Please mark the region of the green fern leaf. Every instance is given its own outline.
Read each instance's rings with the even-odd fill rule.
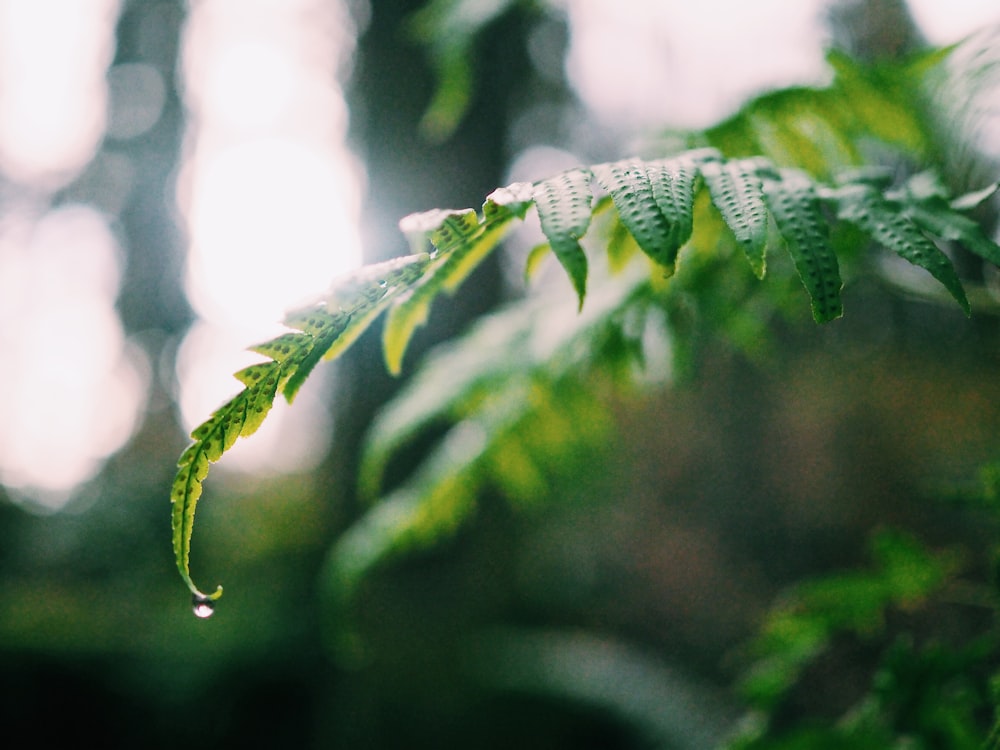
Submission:
[[[764,159],[751,159],[724,161],[709,158],[699,166],[709,191],[712,201],[744,251],[756,276],[761,280],[767,271],[765,254],[768,231],[768,215],[758,171],[770,164]]]
[[[196,505],[202,493],[202,486],[209,469],[209,461],[204,448],[200,443],[189,447],[181,456],[178,463],[178,472],[175,478],[172,491],[172,515],[171,522],[174,554],[179,573],[194,597],[202,601],[208,601],[219,598],[222,594],[222,587],[218,586],[214,594],[208,595],[201,592],[194,583],[189,573],[189,557]]]
[[[299,331],[287,333],[252,349],[273,360],[242,369],[234,376],[246,387],[191,433],[194,442],[182,453],[171,491],[173,546],[177,568],[196,600],[203,604],[221,596],[221,587],[209,596],[196,587],[190,575],[190,547],[197,504],[211,463],[218,461],[239,437],[249,436],[261,425],[280,391],[290,403],[318,361],[338,355],[369,326],[379,312],[419,279],[430,260],[428,254],[416,254],[368,267],[343,279],[335,285],[324,302],[291,314],[286,319],[285,324]]]
[[[535,189],[531,183],[519,182],[495,190],[488,196],[483,207],[483,213],[486,221],[508,218],[523,219],[529,209],[533,205]]]
[[[253,434],[263,422],[273,402],[276,390],[281,386],[282,366],[276,362],[252,365],[236,373],[235,377],[247,386],[242,395],[246,397],[237,403],[237,408],[232,410],[227,428],[228,433],[224,450],[228,450],[238,437],[244,437]],[[210,461],[218,460],[210,455]]]
[[[837,259],[829,240],[826,221],[820,211],[817,196],[811,179],[802,172],[783,169],[777,179],[764,179],[763,189],[772,215],[783,238],[799,275],[809,295],[814,319],[821,324],[839,317],[844,314],[840,294],[842,286]]]
[[[347,312],[330,313],[323,304],[297,311],[286,318],[285,325],[301,330],[310,337],[308,343],[287,361],[288,371],[282,392],[288,402],[292,402],[303,384],[317,364],[321,361],[325,353],[350,326],[353,316]]]
[[[904,213],[900,206],[887,200],[874,189],[864,185],[851,185],[834,191],[833,196],[838,205],[838,216],[861,229],[877,242],[914,264],[923,268],[942,284],[968,315],[971,309],[960,280],[949,258]]]
[[[578,310],[565,309],[565,299],[552,294],[497,317],[498,324],[479,324],[453,359],[445,356],[412,382],[413,397],[386,411],[376,426],[362,466],[361,490],[377,495],[386,461],[407,441],[442,416],[456,424],[415,480],[396,492],[345,538],[339,570],[359,573],[391,551],[421,545],[452,528],[472,509],[480,482],[495,481],[511,497],[527,498],[546,483],[542,456],[549,447],[575,441],[587,431],[565,420],[559,405],[574,413],[585,410],[563,404],[579,380],[599,364],[611,377],[642,363],[644,343],[627,331],[650,305],[664,303],[677,283],[681,294],[691,292],[684,281],[669,284],[637,260],[642,252],[671,275],[682,247],[694,237],[701,252],[693,255],[719,267],[730,254],[711,250],[736,239],[758,277],[763,277],[771,215],[809,295],[814,318],[821,323],[842,315],[840,272],[820,200],[835,206],[838,216],[938,279],[968,313],[970,307],[951,261],[926,234],[961,243],[994,264],[1000,262],[1000,250],[975,223],[954,209],[990,197],[987,189],[950,205],[944,188],[928,176],[913,179],[897,192],[888,191],[885,175],[854,174],[834,188],[821,187],[802,171],[777,169],[765,159],[727,160],[712,148],[654,161],[632,159],[571,170],[535,184],[517,183],[490,193],[481,210],[434,210],[409,216],[399,224],[419,253],[367,267],[339,281],[324,299],[285,318],[290,331],[252,349],[269,360],[235,373],[245,388],[191,433],[193,443],[182,453],[172,491],[173,546],[178,570],[197,601],[207,603],[221,596],[221,587],[209,596],[196,589],[188,570],[195,510],[211,463],[260,426],[279,393],[291,402],[318,362],[339,356],[384,312],[383,350],[389,371],[399,372],[409,342],[439,294],[452,292],[493,251],[513,223],[535,206],[548,246],[569,276]],[[617,212],[599,225],[607,234],[599,284],[588,279],[589,261],[580,243],[595,217],[613,204]],[[609,194],[594,203],[590,184],[595,178]],[[529,256],[529,270],[539,261],[541,249]],[[699,196],[701,178],[709,189]]]
[[[671,209],[682,207],[670,202],[669,186],[664,185],[663,176],[658,170],[657,175],[659,187],[655,195],[651,177],[644,162],[632,159],[593,166],[594,174],[601,186],[610,193],[622,224],[626,227],[644,253],[665,269],[669,276],[674,272],[679,246],[675,241],[679,231],[673,227],[661,209],[657,197],[668,203]]]
[[[653,161],[646,164],[646,172],[650,182],[653,197],[669,228],[666,240],[668,257],[676,255],[680,248],[690,239],[693,229],[693,209],[696,186],[699,174],[696,162],[690,155],[683,155],[673,158]]]
[[[175,561],[182,578],[197,601],[206,602],[218,599],[223,593],[220,585],[212,595],[202,593],[193,582],[189,571],[190,550],[196,509],[211,462],[217,461],[239,436],[252,434],[260,425],[272,405],[279,380],[281,365],[273,362],[255,366],[251,375],[246,368],[240,373],[246,380],[254,382],[218,410],[191,434],[195,442],[186,449],[178,461],[178,471],[172,486],[172,533]]]
[[[585,297],[588,272],[588,260],[578,241],[586,234],[591,221],[593,197],[590,186],[592,174],[589,170],[579,168],[566,171],[557,176],[539,183],[535,187],[533,195],[542,230],[553,252],[569,276],[581,308]]]
[[[437,210],[407,217],[399,225],[412,240],[425,245],[428,240],[435,248],[431,262],[420,279],[398,299],[388,314],[383,334],[383,351],[388,370],[395,375],[401,371],[403,357],[415,330],[426,322],[432,301],[442,292],[452,292],[492,251],[503,237],[513,219],[522,217],[530,202],[526,198],[526,188],[520,184],[493,193],[486,203],[482,221],[473,209],[450,211]]]
[[[409,215],[400,221],[400,228],[409,239],[412,247],[423,249],[430,245],[433,252],[433,260],[428,270],[428,279],[433,279],[437,272],[448,260],[448,253],[467,239],[472,238],[481,231],[479,221],[474,210],[468,209],[459,211],[435,209],[427,212]],[[383,333],[383,349],[388,369],[396,375],[401,369],[403,356],[414,331],[426,322],[432,301],[443,285],[443,279],[448,273],[446,268],[434,284],[427,281],[406,292],[389,313]]]
[[[438,253],[446,253],[459,246],[466,240],[478,233],[480,229],[478,216],[472,208],[458,210],[436,209],[408,215],[399,221],[399,228],[408,239],[416,252],[431,249]]]
[[[306,334],[298,332],[290,332],[264,343],[251,347],[250,351],[260,354],[276,362],[282,363],[308,344],[308,338]],[[237,378],[246,385],[250,385],[237,374]]]

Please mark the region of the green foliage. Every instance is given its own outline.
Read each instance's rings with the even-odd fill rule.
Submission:
[[[956,567],[955,559],[947,555],[932,555],[912,539],[896,533],[885,532],[875,537],[872,548],[877,570],[832,576],[800,586],[784,604],[770,613],[755,644],[750,646],[757,660],[743,682],[743,690],[752,705],[767,709],[772,708],[796,682],[807,665],[829,646],[836,635],[845,632],[873,635],[883,628],[886,610],[892,606],[905,607],[921,602],[945,583]]]
[[[412,16],[410,25],[413,36],[427,49],[437,80],[437,88],[421,122],[424,135],[432,140],[441,140],[451,134],[465,115],[472,101],[474,72],[471,61],[476,57],[470,53],[478,38],[496,21],[518,3],[514,0],[478,0],[474,2],[467,0],[434,0]]]
[[[842,288],[859,250],[835,242],[845,227],[925,270],[969,313],[964,286],[939,240],[956,243],[992,264],[1000,260],[1000,250],[964,212],[991,195],[995,185],[965,196],[953,197],[929,171],[896,183],[884,172],[843,168],[861,161],[862,143],[875,137],[919,155],[932,152],[919,110],[907,104],[918,71],[940,59],[933,55],[899,70],[868,70],[835,55],[836,79],[830,89],[781,91],[751,103],[735,118],[689,142],[712,145],[653,159],[634,158],[573,169],[534,184],[518,183],[492,192],[479,211],[433,209],[400,222],[416,254],[368,267],[338,282],[324,300],[285,319],[292,331],[253,349],[269,360],[236,374],[246,388],[195,429],[173,485],[173,541],[177,567],[196,600],[208,605],[222,593],[204,594],[195,585],[188,569],[195,512],[209,468],[238,438],[256,431],[278,393],[291,400],[318,362],[336,358],[384,313],[383,348],[389,372],[401,372],[408,343],[440,294],[453,292],[519,222],[536,218],[548,243],[528,260],[532,269],[551,251],[567,274],[568,286],[547,286],[478,323],[464,338],[435,356],[373,426],[360,484],[371,500],[388,491],[332,550],[326,575],[329,585],[350,590],[367,570],[391,556],[430,544],[455,530],[473,511],[480,493],[491,486],[519,504],[544,495],[549,481],[574,456],[608,435],[610,395],[620,388],[666,377],[672,349],[679,350],[691,307],[711,298],[733,337],[752,341],[768,315],[755,308],[746,279],[765,279],[784,295],[783,262],[768,272],[768,255],[784,247],[807,295],[815,321],[825,323],[843,315]],[[383,488],[385,469],[394,455],[432,428],[445,430],[420,468],[398,487]]]
[[[383,336],[387,368],[398,373],[413,330],[426,320],[430,304],[439,293],[453,291],[494,248],[514,221],[522,219],[535,204],[543,229],[583,305],[588,263],[579,242],[592,219],[591,176],[610,193],[620,223],[661,274],[673,275],[680,244],[695,228],[694,246],[701,246],[694,222],[696,196],[705,185],[722,221],[744,250],[755,276],[765,274],[765,253],[773,217],[774,233],[783,239],[810,298],[815,320],[822,323],[842,314],[838,263],[827,237],[829,225],[819,203],[913,263],[927,269],[970,312],[963,288],[949,259],[924,233],[924,227],[965,242],[968,249],[992,261],[1000,251],[937,194],[928,197],[912,187],[879,189],[851,177],[836,187],[823,186],[799,171],[780,170],[765,158],[728,160],[714,150],[701,150],[650,162],[637,159],[570,171],[534,186],[519,183],[492,193],[479,213],[472,210],[435,210],[405,218],[400,225],[417,247],[429,243],[432,250],[367,268],[338,283],[324,302],[289,316],[285,323],[296,331],[253,349],[274,361],[249,367],[236,375],[247,387],[191,434],[195,442],[183,454],[173,490],[174,548],[178,567],[195,596],[203,597],[189,577],[188,564],[195,509],[210,462],[217,461],[236,439],[256,431],[277,392],[291,400],[317,362],[340,355],[384,310],[389,310]],[[404,538],[431,539],[439,527],[448,529],[473,501],[459,501],[455,490],[445,492],[455,481],[457,469],[473,470],[478,454],[433,464],[422,484],[423,500],[392,501],[365,528],[378,530],[383,538],[365,549],[400,547]],[[484,440],[492,445],[520,421],[510,415],[485,417]],[[536,364],[536,358],[498,340],[491,345],[515,362]],[[465,389],[479,386],[442,372],[443,382],[461,399],[472,398]],[[566,327],[585,339],[594,337],[586,315]],[[655,275],[636,296],[647,300],[656,288]],[[519,382],[506,375],[495,388],[516,387]],[[532,405],[523,393],[504,405]],[[541,365],[548,369],[559,351],[548,351]],[[597,315],[611,316],[599,303],[593,306]],[[704,236],[715,236],[710,215]],[[517,332],[518,326],[504,322],[499,326]],[[632,313],[614,308],[623,321]]]
[[[720,212],[744,251],[756,276],[762,279],[766,273],[765,253],[768,230],[768,217],[759,173],[761,168],[767,168],[768,164],[764,161],[738,160],[722,163],[713,159],[707,161],[701,170],[714,204]],[[785,206],[785,196],[790,197],[795,205],[799,203],[790,187],[775,193],[783,198],[775,203]],[[803,197],[808,204],[808,196]]]
[[[907,534],[885,531],[872,538],[874,569],[826,577],[800,585],[769,613],[756,641],[750,645],[751,664],[741,685],[752,711],[742,732],[727,745],[734,749],[894,747],[902,743],[915,747],[982,748],[981,723],[992,704],[992,670],[1000,650],[995,633],[988,629],[959,640],[936,636],[917,638],[912,631],[927,630],[921,623],[943,617],[948,610],[963,606],[949,591],[980,584],[961,579],[964,557],[954,550],[931,551]],[[816,688],[818,678],[834,684],[839,678],[847,688],[847,695],[835,702],[847,707],[841,714],[820,703],[803,709],[800,694]],[[839,666],[833,654],[852,643],[856,652],[868,653],[864,675],[839,676]],[[800,701],[795,720],[788,720],[789,704]]]
[[[453,293],[521,222],[535,222],[545,242],[530,252],[525,275],[531,282],[551,255],[564,273],[470,325],[464,335],[433,350],[371,425],[361,459],[358,494],[366,509],[330,548],[321,576],[330,642],[343,657],[355,654],[354,603],[359,586],[375,567],[446,541],[473,517],[482,498],[493,495],[523,511],[555,495],[554,489],[582,477],[594,452],[613,440],[620,395],[668,379],[691,359],[695,340],[720,337],[756,353],[768,324],[780,313],[801,321],[803,288],[814,320],[824,325],[845,315],[844,292],[862,273],[893,273],[880,259],[895,255],[927,276],[927,296],[948,296],[971,315],[969,283],[958,268],[978,277],[973,259],[1000,266],[1000,249],[969,214],[995,195],[1000,182],[959,196],[938,177],[945,163],[929,104],[928,80],[947,89],[947,49],[899,65],[864,67],[836,53],[829,58],[836,77],[826,89],[797,88],[764,95],[715,128],[671,140],[652,155],[577,167],[531,184],[517,183],[492,191],[480,209],[431,209],[399,222],[415,254],[365,268],[337,282],[324,299],[285,318],[290,331],[252,349],[266,359],[235,374],[245,388],[193,432],[172,488],[175,562],[201,616],[209,615],[223,588],[206,595],[194,584],[189,569],[196,507],[211,464],[260,426],[279,393],[290,402],[318,363],[341,355],[384,314],[382,341],[386,368],[401,374],[409,343],[440,295]],[[992,586],[961,550],[932,548],[901,532],[885,531],[873,536],[870,569],[836,574],[797,585],[768,613],[747,652],[740,690],[750,714],[728,747],[750,750],[789,748],[978,747],[996,700],[998,640],[989,625],[948,637],[934,626],[958,605],[994,611]],[[415,20],[414,28],[450,29],[431,49],[441,84],[423,125],[436,138],[453,130],[469,103],[471,74],[466,54],[478,35],[515,4],[509,0],[479,4],[456,0],[435,0]],[[995,511],[1000,470],[989,465],[973,500]],[[417,451],[417,468],[400,477],[398,460]]]
[[[838,213],[839,217],[854,224],[884,246],[892,250],[908,261],[925,269],[943,285],[968,314],[971,310],[961,282],[950,260],[897,205],[893,205],[872,187],[864,184],[844,187],[837,191]]]
[[[844,166],[869,164],[872,144],[896,150],[907,158],[934,158],[936,138],[930,117],[925,116],[935,92],[928,91],[928,71],[939,71],[949,54],[949,50],[935,50],[902,63],[885,63],[875,66],[863,66],[835,49],[826,56],[835,76],[830,86],[822,89],[798,87],[771,92],[750,102],[734,116],[689,139],[692,145],[712,145],[728,155],[750,157],[765,154],[781,167],[796,167],[823,179],[832,179],[836,171]],[[946,88],[950,82],[944,79],[939,88]]]

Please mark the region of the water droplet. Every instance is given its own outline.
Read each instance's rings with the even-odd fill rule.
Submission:
[[[214,604],[212,600],[207,597],[196,594],[193,597],[193,611],[196,617],[203,619],[211,617],[214,613]]]

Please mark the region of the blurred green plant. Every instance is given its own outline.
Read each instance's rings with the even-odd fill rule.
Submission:
[[[995,608],[992,588],[958,548],[932,551],[909,535],[887,529],[872,536],[871,551],[876,565],[870,570],[832,575],[798,585],[768,614],[757,638],[748,648],[749,664],[740,686],[750,710],[738,735],[726,745],[734,750],[791,748],[984,747],[983,728],[995,706],[999,644],[991,616],[986,625],[958,637],[941,626],[950,611],[971,606],[988,613]]]

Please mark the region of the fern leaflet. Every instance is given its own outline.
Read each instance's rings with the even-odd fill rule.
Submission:
[[[668,255],[676,256],[677,251],[690,239],[693,229],[693,204],[699,174],[696,162],[690,155],[682,155],[674,158],[651,161],[646,166],[646,172],[652,189],[653,197],[669,228],[667,239]]]
[[[673,230],[654,193],[653,185],[644,162],[637,160],[624,160],[615,163],[596,165],[593,169],[596,180],[610,193],[622,223],[632,235],[641,249],[654,261],[665,269],[668,275],[673,274],[679,247],[675,241],[679,230]],[[661,182],[658,194],[664,200],[669,194]]]
[[[717,159],[710,159],[701,164],[701,171],[709,190],[713,203],[718,209],[745,253],[756,276],[761,280],[764,276],[766,267],[765,258],[768,224],[767,213],[760,180],[757,174],[758,169],[768,165],[767,160],[740,160],[724,162]]]
[[[820,211],[812,181],[802,173],[784,169],[778,179],[764,179],[763,190],[778,228],[785,241],[797,271],[810,296],[813,315],[816,322],[826,322],[842,316],[843,310],[840,295],[842,285],[837,259],[829,241],[826,223]]]
[[[832,193],[838,205],[838,216],[855,225],[876,241],[908,261],[925,269],[942,284],[968,315],[972,312],[962,284],[950,259],[901,210],[870,186],[855,184],[838,189]]]
[[[590,170],[573,169],[541,182],[535,187],[533,195],[539,217],[541,228],[547,239],[553,252],[569,276],[582,308],[585,295],[588,270],[587,258],[578,241],[585,235],[590,223],[592,199],[590,185],[592,174]]]

